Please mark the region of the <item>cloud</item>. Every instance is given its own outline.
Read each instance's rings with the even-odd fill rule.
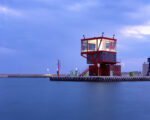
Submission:
[[[14,9],[9,8],[5,6],[0,6],[0,14],[6,15],[9,16],[21,16],[22,15],[21,12]]]
[[[136,7],[139,8],[134,11],[135,12],[130,12],[128,13],[129,17],[136,19],[147,20],[145,19],[150,19],[150,13],[149,15],[150,9],[150,5],[148,4],[149,5],[142,6],[140,7]]]
[[[135,9],[133,9],[135,10],[131,12],[131,11],[127,13],[128,16],[132,23],[132,21],[134,21],[134,25],[138,20],[139,23],[140,21],[140,24],[135,25],[126,26],[121,29],[120,30],[121,35],[123,35],[125,37],[133,38],[137,38],[138,41],[140,38],[140,41],[145,41],[148,36],[149,38],[150,32],[150,13],[149,15],[150,9],[150,4],[146,4],[148,5],[141,5]]]
[[[91,7],[93,7],[97,5],[98,5],[98,3],[94,1],[87,1],[85,2],[75,3],[71,5],[70,5],[66,8],[70,11],[80,12],[81,11],[87,9]]]
[[[145,38],[145,37],[150,35],[150,21],[146,24],[141,25],[127,26],[125,27],[120,30],[120,33],[124,36],[126,37],[137,38],[141,39],[142,37],[142,39]]]
[[[7,55],[11,55],[16,53],[16,50],[4,47],[0,46],[0,54]]]

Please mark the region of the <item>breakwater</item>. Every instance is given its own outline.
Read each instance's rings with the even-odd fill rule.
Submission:
[[[83,81],[98,82],[110,82],[125,81],[150,81],[150,76],[145,76],[131,77],[127,77],[115,76],[117,77],[113,76],[114,77],[106,76],[97,76],[83,77],[52,77],[54,76],[50,77],[50,80],[53,81]]]
[[[10,78],[14,77],[27,78],[48,78],[54,75],[50,74],[0,74],[0,78],[5,77],[9,77],[7,78],[11,77]]]

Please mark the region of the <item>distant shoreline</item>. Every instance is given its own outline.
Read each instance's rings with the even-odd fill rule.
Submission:
[[[12,77],[10,78],[15,77],[29,78],[48,78],[54,76],[54,74],[0,74],[0,78],[7,78]]]

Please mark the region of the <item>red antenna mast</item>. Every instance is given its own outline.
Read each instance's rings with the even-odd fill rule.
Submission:
[[[60,63],[58,59],[58,63],[57,68],[58,66],[57,71],[57,75],[59,78],[59,73]]]

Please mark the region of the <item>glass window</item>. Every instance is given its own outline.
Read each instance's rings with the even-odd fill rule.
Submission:
[[[108,41],[106,44],[106,49],[109,49],[110,47],[110,43]]]
[[[116,42],[114,42],[113,49],[116,50]]]
[[[87,50],[87,41],[82,41],[82,49],[83,51]]]
[[[114,42],[112,41],[111,40],[110,47],[111,49],[115,49],[112,47],[114,46]]]
[[[96,49],[96,40],[88,40],[88,51],[95,51]]]
[[[89,43],[89,50],[95,50],[95,44]]]
[[[111,41],[111,50],[114,50],[112,51],[116,50],[116,42],[115,41]]]
[[[97,51],[97,49],[100,51],[110,51],[115,52],[116,50],[116,41],[107,39],[93,39],[91,40],[90,40],[86,41],[88,40],[82,41],[82,51],[85,52],[90,51],[88,52],[93,51]]]
[[[99,50],[109,51],[113,51],[113,53],[116,49],[116,42],[112,40],[104,39],[103,38],[101,49]]]

